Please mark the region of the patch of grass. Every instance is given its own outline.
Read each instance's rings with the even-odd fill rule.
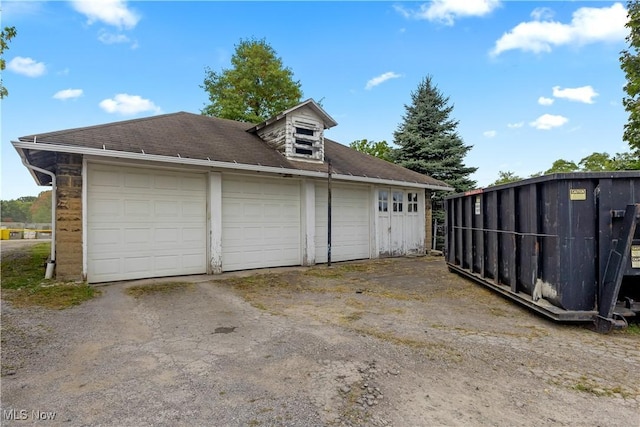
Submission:
[[[300,290],[302,289],[300,285],[296,283],[291,283],[284,275],[276,274],[256,274],[251,276],[228,278],[218,282],[230,286],[237,290],[245,292],[253,292],[261,290]]]
[[[33,287],[20,289],[12,292],[9,298],[13,305],[17,307],[39,306],[54,309],[63,309],[80,304],[85,301],[89,300],[100,293],[99,291],[85,283],[53,283],[46,285],[41,285]]]
[[[17,307],[39,306],[54,309],[62,309],[77,305],[94,297],[101,292],[85,283],[74,283],[58,282],[44,279],[45,269],[45,264],[50,253],[50,243],[40,243],[22,251],[16,251],[7,256],[3,256],[1,266],[2,278],[1,285],[4,297]]]
[[[429,298],[425,295],[408,292],[394,292],[393,290],[382,288],[378,290],[374,290],[370,291],[370,295],[382,298],[385,298],[402,301],[421,301],[426,302]]]
[[[333,267],[316,267],[308,270],[304,273],[307,276],[311,276],[321,278],[339,278],[343,277],[343,272],[338,269],[334,269]]]
[[[575,390],[592,394],[599,396],[608,396],[619,395],[626,399],[626,398],[633,397],[633,393],[630,392],[619,386],[610,387],[600,384],[595,380],[588,378],[583,374],[571,388]]]
[[[342,317],[345,321],[350,322],[354,322],[361,319],[363,317],[364,313],[365,312],[359,311],[355,311],[351,313]]]
[[[640,335],[640,324],[636,323],[633,323],[628,325],[628,327],[621,331],[622,333],[632,335]]]
[[[448,359],[457,362],[462,361],[462,355],[453,348],[446,344],[442,343],[421,340],[395,335],[394,333],[380,330],[369,327],[356,327],[352,329],[359,333],[365,334],[393,344],[412,348],[418,350],[427,350],[434,353],[439,353]]]
[[[268,307],[264,304],[259,302],[252,301],[250,304],[255,308],[256,308],[262,311],[269,311]]]
[[[166,294],[193,288],[193,284],[186,282],[169,282],[165,283],[160,283],[141,285],[131,286],[124,291],[129,295],[137,299],[147,295]]]
[[[499,307],[491,307],[490,309],[489,307],[489,312],[493,315],[497,317],[506,317],[508,316],[508,312],[506,310]]]
[[[354,298],[350,298],[345,301],[345,305],[359,309],[364,309],[368,306],[362,301]]]
[[[44,282],[45,265],[51,250],[50,243],[41,243],[33,246],[22,251],[17,251],[7,256],[3,255],[1,265],[2,280],[1,285],[3,290],[35,287]]]

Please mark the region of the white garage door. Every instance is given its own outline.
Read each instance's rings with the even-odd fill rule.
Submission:
[[[300,209],[300,182],[295,180],[224,176],[222,183],[222,269],[226,271],[301,264]]]
[[[341,261],[370,258],[370,191],[368,187],[346,186],[341,186],[333,184],[332,189],[332,261]],[[316,184],[316,262],[327,262],[328,257],[327,250],[327,220],[328,216],[327,205],[327,184]]]
[[[204,174],[194,174],[105,165],[88,164],[87,225],[87,273],[89,282],[99,282],[179,275],[206,273],[206,182]]]

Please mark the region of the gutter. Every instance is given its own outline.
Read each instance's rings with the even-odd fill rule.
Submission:
[[[52,194],[51,199],[52,219],[51,250],[50,259],[47,263],[45,274],[45,279],[52,279],[55,265],[56,243],[56,188],[57,190],[56,181],[56,177],[54,173],[44,169],[35,166],[28,163],[26,156],[21,156],[23,165],[32,171],[36,171],[47,175],[51,177]]]
[[[279,167],[255,165],[177,157],[119,151],[42,143],[12,141],[12,145],[18,150],[33,150],[79,154],[91,156],[116,158],[145,161],[150,161],[227,169],[245,171],[253,171],[277,174],[286,174],[306,177],[327,178],[329,173]],[[345,175],[332,173],[332,179],[336,180],[409,187],[414,188],[421,188],[438,191],[454,191],[451,187],[439,185],[379,178]]]

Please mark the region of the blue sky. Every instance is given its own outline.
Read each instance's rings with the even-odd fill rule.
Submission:
[[[15,26],[18,34],[5,53],[7,67],[2,76],[10,95],[2,101],[2,200],[37,194],[47,188],[37,187],[9,142],[21,136],[181,111],[199,113],[209,99],[201,87],[207,67],[218,71],[229,67],[235,44],[242,38],[265,38],[301,83],[305,98],[320,99],[325,109],[338,123],[326,136],[347,145],[355,139],[385,140],[391,143],[412,93],[427,74],[454,107],[452,118],[459,120],[458,130],[465,143],[473,146],[464,163],[480,168],[473,177],[481,188],[496,180],[500,170],[526,176],[549,168],[559,158],[576,161],[595,151],[613,153],[629,151],[621,137],[628,116],[622,106],[625,78],[619,64],[620,51],[626,48],[625,2],[551,1],[445,0],[429,2],[246,2],[52,1],[2,1],[2,26]]]

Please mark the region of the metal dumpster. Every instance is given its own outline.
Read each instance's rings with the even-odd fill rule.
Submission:
[[[562,321],[594,321],[599,332],[609,332],[612,328],[626,326],[625,318],[640,313],[640,172],[591,172],[554,174],[450,196],[445,199],[445,257],[449,269],[464,275],[555,320]]]

